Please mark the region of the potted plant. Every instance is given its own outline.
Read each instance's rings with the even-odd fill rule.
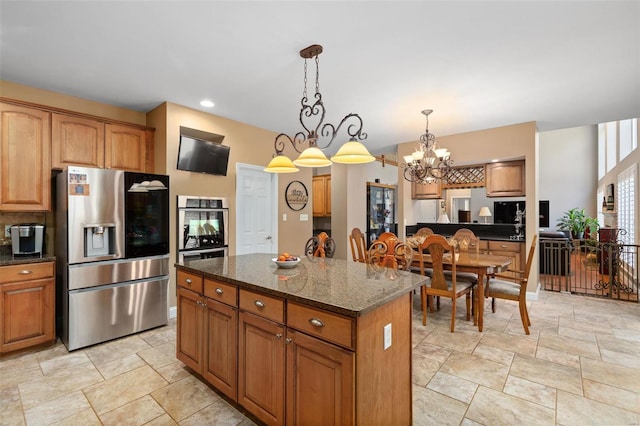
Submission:
[[[599,225],[597,219],[586,215],[585,209],[572,208],[567,211],[558,219],[557,224],[558,229],[568,231],[570,231],[573,239],[582,239],[586,230],[588,230],[589,236],[598,229]]]

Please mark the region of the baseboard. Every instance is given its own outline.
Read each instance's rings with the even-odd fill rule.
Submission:
[[[526,298],[527,300],[536,301],[538,300],[538,293],[541,288],[541,286],[539,282],[538,284],[535,291],[533,292],[531,292],[527,291]]]
[[[177,317],[177,306],[173,306],[169,308],[169,319],[173,319]]]

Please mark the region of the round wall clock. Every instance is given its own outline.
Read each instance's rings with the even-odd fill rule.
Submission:
[[[300,181],[293,181],[287,185],[285,192],[285,199],[287,204],[289,208],[295,211],[301,210],[307,205],[309,196],[306,186]]]

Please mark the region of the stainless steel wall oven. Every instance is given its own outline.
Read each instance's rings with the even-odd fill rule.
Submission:
[[[187,260],[217,257],[224,257],[228,255],[228,243],[229,233],[228,229],[229,213],[227,198],[180,195],[177,199],[177,240],[178,262],[183,262]]]

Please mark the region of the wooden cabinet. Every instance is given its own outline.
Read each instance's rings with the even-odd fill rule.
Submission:
[[[412,192],[412,199],[438,199],[442,198],[442,185],[440,180],[435,182],[421,184],[423,183],[412,182],[411,186]]]
[[[146,134],[144,130],[127,126],[111,124],[105,124],[105,168],[142,172],[146,171],[147,155],[147,143]]]
[[[237,333],[238,321],[236,291],[235,287],[208,279],[203,281],[203,277],[178,270],[177,277],[177,304],[178,308],[176,357],[207,381],[233,400],[237,399]]]
[[[494,255],[509,257],[513,259],[509,267],[510,270],[521,271],[524,264],[523,258],[524,254],[524,243],[511,241],[495,241],[491,240],[488,242],[489,246],[489,252]],[[500,273],[506,275],[512,275],[519,278],[520,274],[504,273]]]
[[[343,424],[411,424],[411,293],[407,294],[361,315],[357,319],[290,300],[209,279],[177,267],[178,296],[177,357],[223,393],[237,377],[237,404],[267,425]],[[382,331],[385,326],[393,327],[391,345],[385,348]],[[237,299],[237,310],[228,305]],[[237,347],[237,352],[225,349]]]
[[[355,354],[352,352],[291,329],[287,329],[287,367],[286,376],[287,380],[286,393],[287,425],[301,425],[320,424],[351,425],[355,423],[355,408],[354,386]]]
[[[21,349],[55,340],[55,266],[53,262],[14,265],[0,267],[0,353]]]
[[[312,182],[313,204],[313,216],[331,216],[331,175],[318,175],[313,177]]]
[[[48,211],[50,207],[51,188],[50,155],[50,113],[42,110],[4,103],[0,103],[0,211]]]
[[[526,179],[525,174],[525,160],[517,160],[519,161],[499,162],[486,164],[485,169],[486,191],[487,197],[503,197],[526,196],[525,183]]]
[[[55,113],[52,116],[52,169],[62,169],[67,166],[73,165],[99,168],[104,168],[105,142],[105,123],[95,120]]]

